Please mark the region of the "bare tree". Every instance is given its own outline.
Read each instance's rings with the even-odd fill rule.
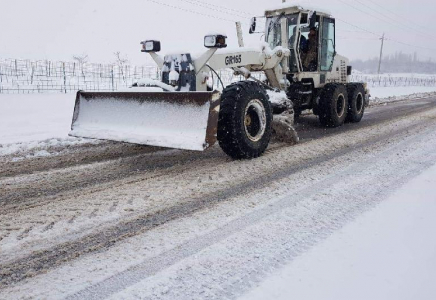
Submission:
[[[88,61],[89,56],[85,53],[82,54],[78,55],[73,55],[73,59],[77,62],[80,67],[83,78],[85,79],[85,76],[83,67]]]
[[[73,55],[73,59],[77,61],[78,63],[83,64],[87,63],[88,61],[88,55],[84,53],[80,55]]]
[[[129,63],[127,56],[123,56],[120,51],[118,51],[114,53],[114,54],[116,58],[115,62],[117,66],[118,66],[124,82],[126,82],[124,70],[125,66]]]

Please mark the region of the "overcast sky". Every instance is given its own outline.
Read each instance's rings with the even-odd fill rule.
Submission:
[[[195,53],[203,51],[203,35],[212,32],[222,32],[227,34],[229,47],[237,47],[234,21],[242,21],[246,43],[252,45],[259,42],[261,35],[248,35],[248,25],[250,17],[263,14],[264,9],[281,3],[281,0],[90,0],[0,0],[0,58],[19,58],[65,60],[71,60],[73,55],[87,53],[91,62],[114,62],[114,52],[119,51],[134,64],[144,64],[147,56],[140,52],[139,41],[147,39],[160,39],[162,43],[162,52],[189,51]],[[311,0],[310,5],[326,9],[337,18],[337,52],[352,59],[360,58],[365,59],[378,56],[380,49],[380,37],[384,31],[389,39],[385,44],[385,54],[391,54],[397,51],[412,53],[416,51],[421,59],[436,59],[436,7],[433,0],[330,0]]]

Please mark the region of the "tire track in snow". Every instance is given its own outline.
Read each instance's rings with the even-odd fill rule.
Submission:
[[[0,157],[0,179],[50,170],[53,170],[113,160],[120,158],[128,158],[134,156],[165,150],[161,148],[109,142],[97,144],[88,144],[64,148],[52,147],[40,148],[33,150]],[[33,154],[38,151],[43,150],[53,154],[46,157],[34,157]]]
[[[213,192],[211,195],[192,199],[186,203],[179,204],[151,215],[144,215],[128,221],[122,221],[115,226],[87,236],[79,240],[62,244],[49,249],[36,252],[31,255],[8,264],[3,265],[0,275],[0,288],[5,287],[59,266],[80,256],[94,252],[107,250],[116,243],[176,219],[189,216],[196,212],[213,206],[223,201],[228,201],[237,196],[259,190],[273,182],[324,162],[335,159],[385,141],[397,136],[401,136],[405,133],[427,127],[430,122],[435,120],[425,119],[416,123],[369,139],[352,147],[346,147],[336,152],[311,159],[300,165],[292,165],[268,174],[263,174],[257,178],[237,185],[230,188]]]
[[[179,172],[194,162],[207,161],[214,156],[219,164],[218,158],[228,159],[224,155],[217,151],[212,150],[202,155],[183,152],[176,150],[167,150],[161,152],[146,154],[129,158],[125,158],[109,163],[95,164],[82,167],[75,167],[67,169],[50,171],[46,173],[40,173],[17,178],[6,179],[0,180],[0,190],[1,194],[0,203],[0,213],[4,214],[8,211],[25,209],[41,205],[47,202],[60,200],[59,194],[64,193],[72,192],[89,188],[88,193],[94,192],[108,188],[105,184],[111,184],[111,186],[116,186],[118,181],[121,184],[126,184],[126,180],[131,177],[133,182],[137,176],[141,177],[141,180],[154,178],[168,175]],[[173,155],[176,151],[178,155]]]
[[[187,258],[197,254],[201,251],[228,238],[233,235],[261,222],[263,219],[295,206],[304,199],[310,198],[323,191],[329,189],[337,183],[368,169],[368,164],[373,162],[374,158],[366,158],[365,160],[354,164],[352,168],[348,168],[317,183],[316,187],[308,187],[297,191],[292,195],[284,197],[273,204],[262,209],[250,213],[229,223],[223,227],[189,241],[177,247],[117,274],[65,298],[69,300],[86,299],[105,299],[170,267]],[[318,224],[321,229],[312,233],[312,237],[298,243],[294,248],[284,250],[281,254],[282,260],[291,258],[323,239],[329,234],[340,227],[353,217],[370,203],[376,202],[383,195],[391,193],[390,186],[409,180],[411,174],[418,174],[424,169],[432,164],[436,158],[436,153],[430,151],[424,161],[415,162],[407,166],[407,172],[398,172],[394,175],[393,170],[386,170],[387,174],[391,171],[393,176],[385,176],[384,180],[373,178],[374,184],[384,188],[379,191],[373,190],[356,202],[351,204],[341,212],[341,216],[336,218],[334,223],[329,228]],[[252,285],[254,281],[258,281],[262,279],[261,273],[251,271],[250,276],[242,277],[243,284],[241,280],[233,282],[227,286],[219,288],[212,299],[232,298],[235,294],[244,292],[241,287]],[[392,156],[392,152],[407,148],[426,139],[426,136],[412,136],[401,142],[387,148],[377,157],[376,161],[382,161]],[[271,262],[264,262],[262,264],[279,266],[281,262],[271,258]],[[426,130],[426,134],[433,133],[435,129],[434,123],[431,129]],[[170,294],[163,298],[172,298],[170,286]],[[198,295],[198,291],[193,290],[192,294]],[[185,288],[191,289],[188,283]],[[143,299],[150,299],[145,295]],[[189,295],[185,289],[185,295]]]
[[[97,163],[69,168],[63,170],[55,168],[48,171],[31,175],[18,177],[18,181],[14,178],[2,180],[0,175],[0,191],[2,195],[0,199],[0,213],[6,213],[13,210],[20,210],[42,205],[50,201],[56,201],[66,196],[54,197],[62,193],[89,188],[93,192],[108,188],[104,184],[111,183],[115,185],[122,179],[135,176],[140,172],[154,171],[161,169],[162,174],[157,176],[163,176],[171,174],[171,168],[182,169],[180,165],[191,167],[193,162],[206,161],[213,157],[218,164],[217,157],[224,157],[218,147],[203,153],[197,153],[175,150],[165,150],[148,147],[139,147],[139,149],[145,149],[146,153],[132,156],[128,150],[126,157],[116,159],[108,164]],[[348,126],[327,130],[319,125],[315,117],[304,119],[299,126],[301,130],[301,139],[305,141],[327,136],[333,136],[348,131],[356,131],[390,121],[399,117],[410,116],[427,110],[436,106],[436,99],[422,101],[418,104],[414,103],[417,107],[403,106],[396,107],[394,111],[388,107],[381,107],[367,119],[360,124],[348,124]],[[268,151],[274,151],[287,146],[273,143]],[[109,144],[109,147],[116,147],[114,149],[136,147],[131,145],[116,145]],[[175,155],[164,155],[168,152],[174,151]],[[44,159],[40,159],[40,164],[44,165]],[[148,178],[155,178],[154,175]],[[153,161],[148,160],[153,157]]]

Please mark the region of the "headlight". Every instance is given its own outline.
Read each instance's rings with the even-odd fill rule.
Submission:
[[[204,46],[207,48],[223,48],[227,47],[226,40],[227,36],[223,35],[209,35],[204,37]]]
[[[145,41],[141,42],[142,48],[141,52],[158,52],[161,50],[161,46],[160,41],[148,40],[150,41]]]

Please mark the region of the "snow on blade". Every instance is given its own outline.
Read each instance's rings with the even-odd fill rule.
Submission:
[[[80,137],[108,140],[163,147],[202,151],[205,149],[206,132],[208,123],[210,105],[210,101],[203,101],[203,104],[189,103],[173,103],[147,98],[153,96],[158,97],[164,93],[154,93],[146,95],[148,93],[139,93],[128,98],[111,97],[109,92],[107,98],[101,95],[86,100],[81,94],[76,110],[77,118],[73,123],[70,135]]]

